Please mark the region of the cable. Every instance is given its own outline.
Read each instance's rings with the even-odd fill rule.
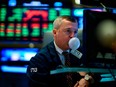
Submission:
[[[105,12],[107,12],[107,7],[102,3],[99,4],[103,7]]]

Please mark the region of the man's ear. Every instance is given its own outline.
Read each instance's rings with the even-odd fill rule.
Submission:
[[[53,35],[56,34],[57,30],[58,29],[53,29]]]

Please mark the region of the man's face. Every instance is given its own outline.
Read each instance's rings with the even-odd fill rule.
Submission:
[[[62,49],[62,50],[66,50],[69,49],[69,45],[68,44],[69,40],[73,37],[76,37],[77,35],[78,28],[77,27],[77,23],[68,21],[64,19],[59,29],[54,29],[53,31],[54,39],[58,47]]]

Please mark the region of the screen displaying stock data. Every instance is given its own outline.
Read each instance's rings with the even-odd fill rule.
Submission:
[[[53,28],[53,26],[52,24],[56,17],[62,15],[71,15],[77,17],[78,17],[79,21],[79,28],[83,29],[83,23],[82,25],[83,19],[83,9],[69,8],[56,7],[40,6],[14,6],[16,7],[8,6],[1,6],[0,9],[0,40],[3,41],[21,41],[28,42],[26,41],[37,42],[42,42],[43,38],[43,34],[46,32],[51,32]]]

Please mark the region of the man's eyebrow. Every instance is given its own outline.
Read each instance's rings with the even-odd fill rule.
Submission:
[[[71,29],[73,28],[67,27],[64,29]]]
[[[73,29],[69,27],[67,27],[63,28],[66,30],[67,29]],[[78,28],[74,28],[73,27],[74,31],[78,31]]]

